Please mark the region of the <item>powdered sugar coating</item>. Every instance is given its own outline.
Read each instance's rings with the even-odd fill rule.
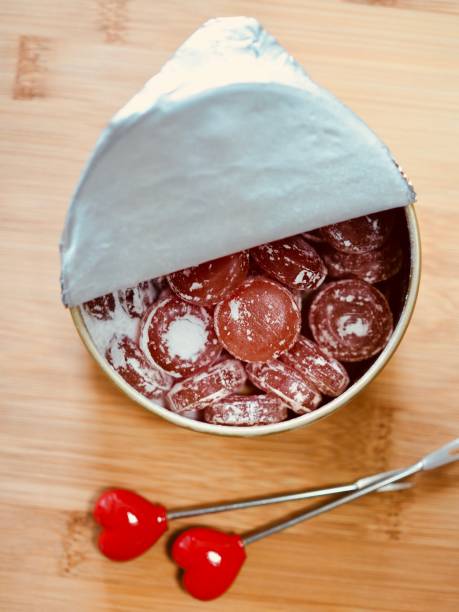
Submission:
[[[314,338],[323,350],[340,361],[347,362],[359,361],[370,358],[380,352],[388,342],[393,330],[393,317],[386,299],[381,292],[371,285],[359,279],[349,279],[330,283],[320,290],[312,302],[309,313],[309,324]]]
[[[215,310],[215,327],[218,338],[228,352],[237,358],[246,361],[267,361],[274,358],[294,344],[299,332],[301,321],[300,312],[290,292],[283,286],[267,278],[257,276],[247,280],[228,298],[219,303]]]
[[[402,248],[395,241],[390,241],[378,249],[363,253],[344,253],[331,248],[324,250],[323,256],[327,266],[330,277],[337,278],[353,275],[371,284],[378,283],[388,279],[394,276],[400,271],[403,260]]]
[[[320,235],[330,246],[339,251],[347,253],[363,253],[379,249],[386,241],[389,237],[394,223],[394,216],[393,211],[385,211],[385,212],[362,216],[351,220],[327,226],[320,229]]]
[[[247,275],[249,264],[249,257],[247,252],[241,252],[201,264],[197,266],[173,273],[168,276],[168,281],[171,288],[182,300],[199,305],[215,305],[222,299],[233,292],[243,281]]]
[[[240,390],[247,377],[243,366],[239,361],[232,359],[218,362],[205,371],[179,382],[174,385],[167,395],[167,400],[169,408],[174,412],[181,414],[192,409],[204,409],[207,403],[222,399],[227,396]]]
[[[220,354],[222,348],[217,339],[214,331],[212,318],[205,308],[185,303],[173,295],[160,301],[156,304],[145,314],[141,324],[140,341],[140,347],[149,360],[176,378],[180,378],[191,375],[208,367],[216,361]]]
[[[129,316],[134,317],[141,318],[149,307],[154,303],[158,292],[152,280],[148,280],[140,283],[134,287],[118,291],[118,295],[121,306]]]
[[[149,399],[154,399],[161,398],[165,392],[171,388],[172,384],[172,378],[148,362],[142,352],[133,340],[124,335],[114,335],[109,343],[105,353],[105,357],[110,364],[130,385]]]
[[[114,308],[108,319],[101,319],[95,318],[87,310],[84,305],[80,308],[80,312],[89,333],[100,354],[104,356],[111,340],[114,335],[122,336],[124,335],[137,342],[140,326],[140,320],[129,316],[121,306],[118,297],[118,291],[113,296]]]
[[[216,402],[204,409],[204,420],[209,423],[222,425],[235,426],[245,426],[264,425],[281,422],[287,418],[288,414],[287,408],[278,397],[270,395],[254,395],[250,396],[231,396]]]
[[[298,414],[304,414],[317,408],[322,400],[321,395],[311,381],[301,375],[296,371],[284,363],[274,360],[267,363],[252,363],[246,365],[246,371],[252,383],[260,389],[268,393],[278,396],[291,409]]]
[[[256,262],[262,269],[276,280],[293,289],[302,290],[309,290],[318,288],[324,282],[327,272],[325,265],[317,251],[300,235],[262,245],[251,250],[251,254]]]
[[[319,391],[328,396],[335,397],[339,395],[346,389],[349,384],[349,377],[343,366],[335,359],[326,353],[314,342],[301,335],[294,346],[287,352],[281,355],[280,360],[295,370],[305,379],[311,382]]]

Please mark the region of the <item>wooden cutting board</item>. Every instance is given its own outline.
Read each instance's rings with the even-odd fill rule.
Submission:
[[[176,0],[1,0],[0,5],[0,199],[1,332],[0,523],[0,609],[8,611],[202,610],[204,606],[179,589],[174,565],[166,555],[166,538],[153,550],[136,561],[117,565],[101,557],[94,545],[94,527],[88,511],[97,493],[109,484],[130,487],[171,507],[334,483],[403,464],[459,434],[457,391],[459,363],[458,201],[459,5],[454,0],[282,1]],[[256,15],[304,65],[316,80],[334,91],[374,128],[402,163],[419,193],[418,211],[424,247],[423,280],[418,304],[410,329],[392,361],[369,389],[342,411],[312,427],[263,439],[225,439],[197,434],[170,425],[131,403],[104,378],[85,350],[59,300],[58,241],[70,195],[99,132],[113,113],[155,72],[185,37],[210,16]],[[206,605],[206,610],[451,611],[459,609],[458,466],[420,477],[412,491],[374,496],[254,545],[238,582],[221,600]],[[243,532],[304,507],[302,503],[204,518],[193,522]]]

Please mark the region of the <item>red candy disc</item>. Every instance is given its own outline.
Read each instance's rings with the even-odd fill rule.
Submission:
[[[203,305],[214,305],[226,296],[232,293],[243,281],[247,274],[249,266],[249,258],[247,252],[242,252],[204,263],[197,266],[173,273],[168,276],[168,281],[171,288],[181,299],[191,303]]]
[[[215,327],[217,335],[224,347],[234,356],[245,361],[267,361],[273,359],[293,345],[298,335],[301,322],[300,312],[291,293],[287,289],[275,282],[265,278],[258,276],[246,280],[232,295],[218,304],[215,310]]]
[[[147,357],[161,368],[173,376],[179,378],[191,375],[211,365],[220,356],[221,348],[215,335],[212,318],[205,308],[185,303],[174,296],[167,297],[152,307],[145,315],[142,321],[140,336],[140,346]]]
[[[287,352],[281,355],[281,360],[297,371],[303,378],[311,383],[324,394],[330,396],[335,397],[341,394],[347,387],[349,383],[349,378],[347,373],[343,366],[332,357],[328,355],[314,342],[302,336],[300,336],[296,344]]]
[[[107,320],[112,319],[115,308],[115,300],[114,295],[110,293],[100,297],[94,299],[83,304],[85,311],[92,317],[99,320]]]
[[[371,284],[381,282],[392,277],[400,271],[403,257],[401,249],[399,245],[391,241],[384,245],[382,248],[364,253],[344,253],[331,248],[324,252],[323,256],[327,266],[329,273],[332,278],[336,278],[353,275],[362,279]]]
[[[327,271],[323,261],[314,248],[300,236],[289,238],[262,245],[253,249],[251,253],[257,264],[266,272],[275,279],[293,289],[306,290],[315,289],[320,286],[326,277]]]
[[[162,397],[163,393],[169,390],[172,385],[172,380],[170,376],[158,368],[148,363],[144,355],[135,342],[126,336],[120,336],[114,335],[109,344],[106,351],[106,358],[113,368],[134,388],[149,399]]]
[[[167,396],[168,403],[171,410],[176,413],[183,414],[193,408],[205,408],[204,402],[209,402],[218,400],[238,391],[246,381],[246,374],[243,366],[238,360],[228,359],[215,364],[206,371],[197,374],[180,382],[176,383]]]
[[[378,249],[385,243],[391,232],[394,222],[394,216],[391,210],[386,212],[368,215],[324,227],[320,229],[320,233],[323,239],[331,246],[337,250],[347,253],[362,253]]]
[[[120,303],[124,311],[132,318],[141,318],[146,311],[154,302],[158,291],[152,281],[143,281],[134,287],[119,291],[118,294]]]
[[[238,426],[244,426],[263,425],[280,422],[286,419],[288,414],[286,405],[276,396],[268,395],[253,395],[251,396],[232,396],[216,402],[209,406],[204,411],[204,420],[209,423],[214,424]]]
[[[388,342],[393,330],[393,321],[392,314],[386,299],[381,292],[371,285],[359,279],[349,279],[330,283],[319,291],[311,305],[309,315],[309,324],[315,340],[324,350],[337,359],[346,362],[352,362],[367,359],[380,352]]]
[[[277,361],[272,361],[265,364],[259,363],[255,363],[247,364],[246,369],[249,378],[254,385],[266,392],[271,393],[281,398],[292,410],[298,414],[303,414],[315,409],[319,406],[321,399],[321,395],[309,380],[303,377],[296,371],[284,363]]]

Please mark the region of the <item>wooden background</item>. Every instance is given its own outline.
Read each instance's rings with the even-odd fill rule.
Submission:
[[[166,539],[140,560],[117,565],[101,557],[93,543],[94,532],[89,510],[96,494],[107,485],[129,486],[171,507],[336,482],[410,462],[420,454],[459,435],[457,392],[459,361],[459,252],[458,126],[459,2],[452,0],[308,1],[300,0],[41,0],[0,0],[0,244],[1,288],[0,573],[0,609],[5,611],[200,610],[205,607],[179,589],[174,564],[165,556]],[[341,412],[312,427],[264,439],[221,439],[174,427],[128,401],[104,378],[84,349],[59,298],[58,242],[69,197],[99,132],[111,115],[155,72],[185,37],[209,17],[242,14],[257,16],[322,85],[326,85],[362,116],[390,146],[416,186],[424,252],[423,278],[419,302],[409,331],[392,362],[364,394]],[[411,492],[374,496],[254,545],[238,582],[222,600],[205,605],[207,610],[450,611],[459,610],[458,468],[454,466],[420,478]],[[210,517],[199,522],[243,532],[303,506],[299,504]]]

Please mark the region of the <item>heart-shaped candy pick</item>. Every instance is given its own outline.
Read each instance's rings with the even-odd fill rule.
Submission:
[[[231,585],[237,576],[246,558],[244,545],[241,537],[235,534],[228,534],[208,528],[191,528],[179,535],[174,542],[172,550],[172,555],[177,564],[184,569],[183,584],[186,590],[194,597],[201,600],[211,600],[223,594]]]
[[[102,494],[95,504],[93,515],[95,519],[103,528],[98,541],[99,548],[104,555],[113,560],[126,561],[138,556],[150,548],[167,529],[167,521],[166,510],[162,505],[153,504],[143,497],[131,491],[123,489],[110,489]]]

